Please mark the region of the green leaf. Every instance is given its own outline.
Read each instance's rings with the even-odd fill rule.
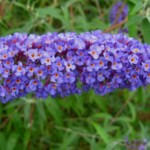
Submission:
[[[142,99],[143,105],[146,101],[146,97],[150,95],[147,93],[146,95],[146,92],[144,88],[142,87],[141,87],[137,89],[137,100],[140,102]]]
[[[105,129],[103,128],[98,124],[94,122],[92,122],[93,127],[96,129],[97,133],[106,144],[110,143],[109,142],[109,136]]]
[[[136,25],[140,23],[141,23],[144,18],[144,17],[136,15],[132,15],[134,16],[129,16],[128,21],[126,25],[127,27],[131,27],[129,26],[134,25],[134,28],[136,23]]]
[[[135,4],[136,4],[137,0],[128,0],[131,2]]]
[[[137,0],[139,1],[136,1],[135,6],[131,12],[130,15],[134,15],[135,13],[139,12],[139,10],[143,8],[143,4],[141,0]]]
[[[120,117],[119,118],[118,116],[117,121],[123,123],[127,123],[131,122],[131,118],[124,116]]]
[[[31,133],[33,133],[29,130],[26,130],[24,133],[23,137],[24,136],[23,142],[24,148],[24,149],[28,149],[26,148],[28,144],[29,143],[31,138]]]
[[[93,138],[89,140],[91,141],[90,145],[90,149],[93,150],[100,150],[100,145],[101,147],[100,143],[96,142],[97,141]]]
[[[70,1],[66,1],[65,7],[69,7],[75,5],[75,3],[80,2],[82,2],[82,0],[68,0]]]
[[[146,13],[146,17],[150,24],[150,9],[147,9]]]
[[[89,26],[90,30],[94,30],[98,29],[103,30],[107,28],[108,28],[109,25],[105,23],[105,22],[100,20],[97,16],[97,18],[94,17],[90,23],[89,21]]]
[[[24,107],[24,117],[26,124],[28,122],[30,114],[31,104],[32,103],[26,103]]]
[[[72,146],[72,142],[73,144],[76,140],[77,142],[78,137],[75,133],[67,134],[69,133],[65,134],[65,136],[63,136],[63,143],[62,141],[61,145],[59,149],[63,150],[67,150],[68,149],[69,150],[69,146],[70,148]]]
[[[145,42],[150,44],[150,22],[146,19],[144,19],[142,23],[142,31],[144,39],[144,43]]]
[[[95,113],[90,117],[95,118],[103,118],[107,120],[109,120],[113,117],[109,114],[107,113]]]
[[[62,23],[63,23],[63,27],[67,32],[67,30],[71,30],[71,26],[72,27],[70,23],[70,16],[69,12],[68,7],[61,7],[61,9],[63,13],[62,18],[63,18]]]
[[[21,27],[11,29],[5,32],[7,33],[4,34],[11,34],[15,32],[19,32],[24,33],[25,32],[29,33],[32,28],[34,27],[35,19],[31,19],[33,18],[30,19],[24,23],[25,24]]]
[[[40,117],[43,121],[46,121],[46,116],[45,111],[43,105],[43,103],[39,101],[39,102],[36,103],[36,107]]]
[[[118,141],[115,141],[110,143],[106,146],[106,150],[115,150],[117,145],[118,145]]]
[[[134,105],[130,102],[128,103],[132,117],[132,120],[135,121],[136,117],[136,110]]]
[[[15,1],[13,1],[13,4],[16,6],[21,8],[22,9],[26,10],[27,11],[28,10],[27,6],[22,4],[22,3]]]
[[[45,103],[44,103],[48,111],[52,116],[56,122],[57,123],[60,125],[62,125],[63,119],[62,121],[63,117],[62,119],[63,111],[62,112],[58,104],[58,102],[54,99],[53,99],[50,97],[48,97],[45,101]]]
[[[18,134],[14,132],[15,133],[11,133],[8,139],[7,144],[7,150],[14,150],[15,147],[17,143],[18,139]]]
[[[42,18],[44,18],[49,15],[50,16],[56,19],[62,20],[61,12],[60,9],[52,7],[43,7],[45,8],[40,8],[36,9],[37,15],[38,16]]]
[[[6,143],[5,132],[1,132],[0,135],[0,149],[2,150],[6,150]]]
[[[135,25],[130,25],[128,28],[128,33],[130,37],[132,37],[136,38],[137,36],[137,27],[136,29]]]

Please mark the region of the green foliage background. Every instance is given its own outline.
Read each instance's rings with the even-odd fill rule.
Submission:
[[[64,98],[59,98],[53,99],[50,97],[45,100],[35,99],[29,96],[24,98],[17,99],[7,104],[0,104],[0,150],[82,150],[125,150],[125,146],[124,141],[127,136],[130,139],[146,139],[150,141],[150,87],[144,87],[131,92],[127,90],[118,90],[113,93],[108,94],[104,96],[97,95],[92,91],[79,95],[75,95]],[[46,32],[61,32],[74,31],[78,33],[97,29],[104,30],[111,26],[109,22],[109,14],[111,7],[116,1],[114,0],[0,0],[0,36],[11,34],[15,32],[22,32],[42,34]],[[128,21],[124,26],[129,28],[129,35],[138,39],[143,42],[150,43],[150,0],[127,0],[125,1],[129,6],[129,12]],[[116,33],[117,29],[112,31],[112,33]]]

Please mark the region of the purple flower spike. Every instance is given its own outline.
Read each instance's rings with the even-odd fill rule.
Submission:
[[[110,20],[111,24],[115,24],[120,22],[125,19],[128,14],[128,6],[122,2],[121,1],[116,3],[115,3],[112,8],[110,14]]]
[[[96,94],[104,95],[119,88],[122,89],[126,88],[130,90],[134,90],[141,86],[144,86],[150,84],[150,45],[146,44],[143,44],[137,40],[122,34],[114,34],[104,33],[98,30],[97,31],[87,32],[79,34],[73,33],[48,33],[40,36],[32,34],[30,35],[18,33],[0,38],[0,99],[2,103],[6,103],[20,97],[26,96],[27,94],[31,93],[38,98],[46,98],[50,96],[54,97],[59,96],[64,97],[73,94],[79,94],[83,91],[94,90]],[[80,81],[81,87],[77,86]],[[142,149],[142,145],[140,149]]]
[[[128,5],[120,1],[120,2],[115,3],[112,7],[110,13],[110,21],[111,25],[113,25],[119,23],[125,19],[128,15]],[[128,29],[126,28],[120,28],[118,32],[121,33],[128,33]]]
[[[128,138],[125,142],[125,147],[126,145],[127,150],[132,150],[130,149],[135,150],[147,150],[147,140],[143,139],[145,140],[135,140],[129,141]]]

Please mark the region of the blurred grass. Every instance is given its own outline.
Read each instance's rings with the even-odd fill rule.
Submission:
[[[0,104],[0,150],[66,150],[125,150],[124,140],[127,136],[130,139],[150,139],[150,100],[149,87],[144,87],[131,92],[127,90],[118,90],[113,93],[108,94],[104,96],[97,95],[92,91],[79,95],[75,95],[63,98],[57,98],[53,99],[49,97],[45,100],[37,99],[30,97],[21,98],[7,104]],[[14,33],[15,32],[22,32],[42,34],[46,32],[61,32],[74,31],[78,33],[97,29],[104,30],[110,27],[109,18],[109,12],[112,5],[117,1],[113,0],[34,0],[0,0],[0,35],[2,36]],[[143,42],[150,43],[149,32],[150,23],[149,16],[150,2],[147,0],[140,1],[132,0],[126,0],[130,8],[129,13],[128,22],[124,25],[129,28],[129,36],[135,37]],[[112,33],[116,33],[117,29],[112,31]]]

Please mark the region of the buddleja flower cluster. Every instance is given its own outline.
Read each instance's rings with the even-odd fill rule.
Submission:
[[[126,146],[127,150],[147,150],[147,140],[143,139],[145,140],[137,140],[129,141],[127,140],[125,144],[126,144]]]
[[[104,95],[105,94],[119,88],[127,88],[132,90],[150,83],[150,45],[144,44],[134,39],[122,34],[114,34],[102,33],[100,30],[78,34],[72,32],[68,33],[48,33],[40,36],[32,34],[28,35],[19,33],[0,38],[0,98],[1,102],[5,103],[14,99],[25,96],[29,93],[40,98],[45,98],[49,95],[53,97],[59,96],[63,97],[72,94],[79,94],[83,91],[87,91],[92,88],[96,94]]]

